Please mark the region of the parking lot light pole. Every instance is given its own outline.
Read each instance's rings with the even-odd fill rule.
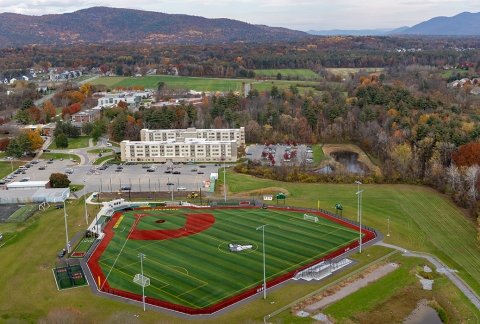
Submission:
[[[357,184],[357,194],[360,190],[360,185],[363,184],[359,181],[355,181],[355,184]],[[360,209],[357,209],[357,222],[359,222],[360,213]],[[361,196],[357,195],[357,206],[361,205],[360,204],[360,197]]]
[[[86,203],[87,197],[87,185],[86,178],[84,178],[84,189],[85,193],[84,198],[84,205],[85,215],[86,225],[88,225],[88,215]]]
[[[67,252],[70,253],[70,247],[68,235],[67,215],[66,210],[66,198],[63,202],[64,208],[64,218],[65,224],[66,238],[66,242]]]
[[[265,227],[269,225],[270,224],[265,224],[256,228],[256,230],[262,230],[262,240],[263,258],[263,299],[266,299],[266,288],[267,290],[266,283],[266,271],[265,252]]]

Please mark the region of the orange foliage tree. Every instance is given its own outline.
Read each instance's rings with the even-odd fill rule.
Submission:
[[[461,146],[454,152],[452,154],[452,158],[457,166],[470,166],[475,164],[480,165],[480,142],[473,142]]]

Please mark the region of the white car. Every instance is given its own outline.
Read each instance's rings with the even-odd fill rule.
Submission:
[[[186,187],[181,186],[176,189],[179,191],[183,191],[187,189]]]

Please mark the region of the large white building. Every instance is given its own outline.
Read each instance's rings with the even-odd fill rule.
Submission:
[[[236,141],[238,146],[245,146],[245,128],[241,127],[237,129],[198,129],[194,128],[180,129],[141,129],[141,141],[167,141],[171,140],[180,141],[184,141],[190,139],[199,139],[207,141]]]
[[[150,162],[155,163],[171,161],[174,162],[219,162],[223,160],[230,162],[237,162],[237,144],[236,140],[223,140],[219,141],[194,138],[185,138],[181,140],[170,139],[165,141],[131,141],[125,140],[120,143],[121,155],[121,160],[128,162]]]

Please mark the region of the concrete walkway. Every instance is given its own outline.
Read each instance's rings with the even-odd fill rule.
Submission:
[[[445,274],[457,288],[461,290],[470,301],[480,310],[480,298],[453,270],[448,268],[443,262],[436,257],[427,253],[419,252],[408,251],[407,249],[381,241],[375,244],[378,245],[401,251],[403,256],[408,257],[414,257],[426,259],[436,267],[437,272]]]

